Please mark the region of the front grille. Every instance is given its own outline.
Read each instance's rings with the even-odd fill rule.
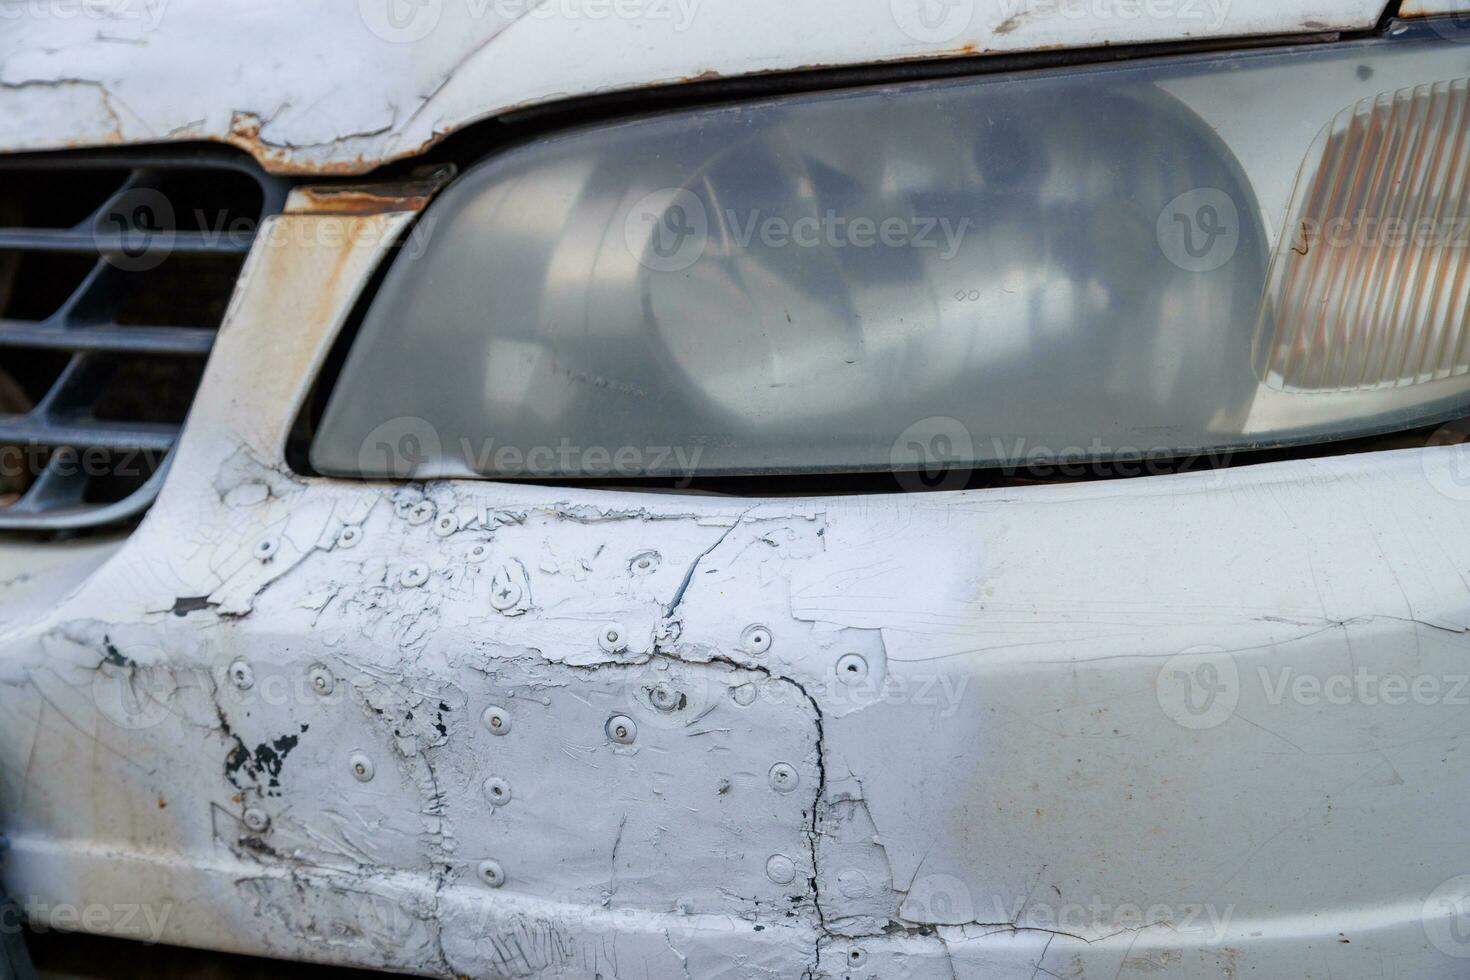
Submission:
[[[288,186],[264,174],[247,158],[207,149],[152,152],[37,154],[0,157],[0,529],[62,530],[94,527],[135,518],[154,500],[239,273],[263,217],[281,211]]]

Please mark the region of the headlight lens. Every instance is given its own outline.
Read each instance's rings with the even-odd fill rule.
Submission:
[[[1329,440],[1421,424],[1470,411],[1470,344],[1464,340],[1470,279],[1463,221],[1470,213],[1470,88],[1460,80],[1466,47],[1427,29],[1402,38],[849,90],[674,113],[566,133],[508,150],[471,169],[433,204],[371,305],[311,445],[312,465],[329,476],[557,478],[856,471],[1177,454]]]

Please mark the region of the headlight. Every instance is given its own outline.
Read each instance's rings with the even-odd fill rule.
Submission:
[[[863,471],[947,463],[980,466],[1039,458],[1106,459],[1316,442],[1406,427],[1470,412],[1470,343],[1467,338],[1470,109],[1463,44],[1425,28],[1394,38],[838,91],[673,113],[583,129],[510,149],[471,169],[427,211],[421,247],[397,258],[368,312],[319,425],[310,460],[326,475],[560,477]],[[414,432],[408,452],[393,439]]]

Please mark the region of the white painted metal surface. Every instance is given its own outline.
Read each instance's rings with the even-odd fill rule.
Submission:
[[[1470,516],[1464,454],[1455,447],[1286,463],[1187,476],[999,491],[799,500],[744,500],[463,483],[397,487],[294,477],[281,460],[291,416],[360,285],[407,213],[354,216],[290,213],[252,258],[162,498],[140,529],[63,602],[0,633],[0,806],[14,835],[8,882],[42,922],[90,907],[93,932],[436,975],[601,976],[1229,977],[1464,976],[1463,911],[1470,857],[1458,843],[1470,757],[1464,753]]]
[[[1205,38],[1365,29],[1375,24],[1385,0],[852,0],[838,4],[773,0],[284,0],[231,7],[226,15],[213,0],[8,0],[0,6],[0,148],[9,150],[208,139],[241,145],[274,170],[302,172],[358,172],[417,151],[475,120],[522,107],[575,96],[714,77],[934,57]]]

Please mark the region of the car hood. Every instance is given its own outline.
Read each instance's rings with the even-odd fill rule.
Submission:
[[[268,0],[223,7],[215,0],[0,0],[0,151],[202,140],[223,141],[244,148],[275,173],[351,174],[412,154],[476,120],[567,97],[776,71],[1061,48],[1367,29],[1383,14],[1385,0],[844,0],[840,4],[767,0]]]

